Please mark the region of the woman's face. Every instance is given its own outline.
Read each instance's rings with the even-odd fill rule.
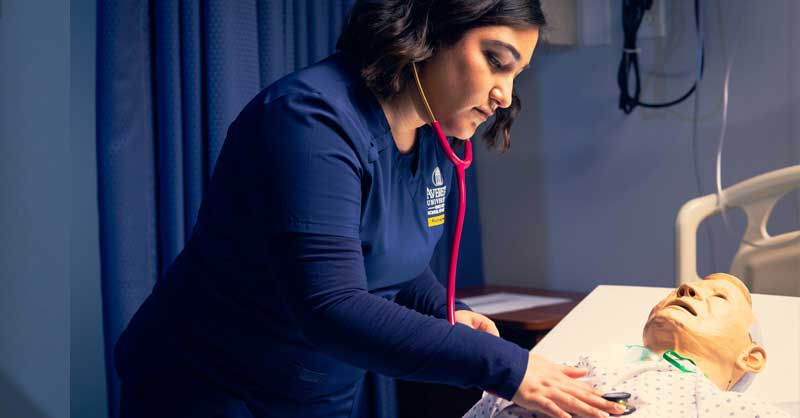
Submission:
[[[468,31],[459,42],[448,48],[441,49],[420,67],[422,84],[433,112],[439,121],[446,135],[464,139],[472,137],[478,126],[492,116],[497,107],[505,108],[511,105],[514,78],[528,66],[538,40],[539,30],[535,27],[521,29],[504,26],[487,26]]]

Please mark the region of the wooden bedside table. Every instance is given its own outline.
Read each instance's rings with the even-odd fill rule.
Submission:
[[[486,315],[495,322],[503,338],[529,350],[588,294],[584,293],[553,291],[502,286],[489,286],[473,287],[457,290],[457,298],[469,297],[501,292],[565,298],[571,300],[564,303],[490,315]],[[435,384],[397,380],[399,418],[461,418],[480,398],[482,391],[475,389],[465,389]]]

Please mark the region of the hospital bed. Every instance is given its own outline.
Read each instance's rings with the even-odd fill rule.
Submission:
[[[800,165],[795,165],[754,177],[724,189],[725,207],[742,209],[748,219],[742,242],[729,271],[744,281],[752,291],[753,310],[760,323],[763,344],[767,351],[767,366],[756,377],[745,393],[758,399],[771,403],[795,416],[800,416],[800,296],[800,238],[800,230],[772,236],[767,231],[768,219],[776,203],[793,190],[800,188]],[[670,292],[673,288],[601,285],[597,287],[531,350],[554,361],[570,363],[575,362],[579,357],[607,344],[641,344],[643,328],[651,308]],[[675,257],[676,285],[701,279],[696,272],[696,238],[698,226],[708,217],[721,214],[717,194],[713,194],[690,200],[679,210],[675,226]]]
[[[739,248],[734,256],[728,272],[740,278],[753,293],[800,296],[800,230],[772,236],[767,227],[773,209],[778,202],[794,190],[800,189],[800,165],[794,165],[762,174],[723,189],[724,206],[729,209],[739,209],[745,214],[747,223]],[[699,225],[709,217],[722,214],[717,194],[710,194],[687,201],[679,211],[675,224],[675,261],[676,285],[701,279],[696,270],[696,238]]]
[[[544,356],[554,361],[572,363],[595,348],[607,344],[641,344],[643,327],[652,307],[670,292],[672,288],[602,285],[597,287],[532,349],[534,353]],[[767,366],[755,379],[745,393],[761,400],[771,403],[795,416],[800,416],[800,297],[752,294],[753,309],[760,322],[763,341],[767,351]]]

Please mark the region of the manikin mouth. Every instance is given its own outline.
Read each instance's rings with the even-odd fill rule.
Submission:
[[[666,306],[677,306],[684,309],[690,313],[694,316],[698,316],[696,311],[691,305],[684,301],[679,299],[675,299]]]

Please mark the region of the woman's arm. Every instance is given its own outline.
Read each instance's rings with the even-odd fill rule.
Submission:
[[[493,392],[506,399],[513,398],[527,367],[528,352],[515,344],[460,324],[452,326],[444,320],[425,315],[367,292],[366,277],[359,240],[323,235],[291,233],[283,237],[280,253],[273,259],[280,264],[274,267],[288,278],[286,287],[295,315],[301,322],[305,335],[321,350],[346,362],[390,376],[468,387],[477,387]]]
[[[430,266],[426,266],[425,270],[418,276],[414,279],[405,283],[395,297],[395,301],[399,304],[422,313],[428,314],[440,318],[446,318],[446,290],[436,277],[430,268]],[[457,299],[455,300],[455,310],[471,310],[469,306]]]

